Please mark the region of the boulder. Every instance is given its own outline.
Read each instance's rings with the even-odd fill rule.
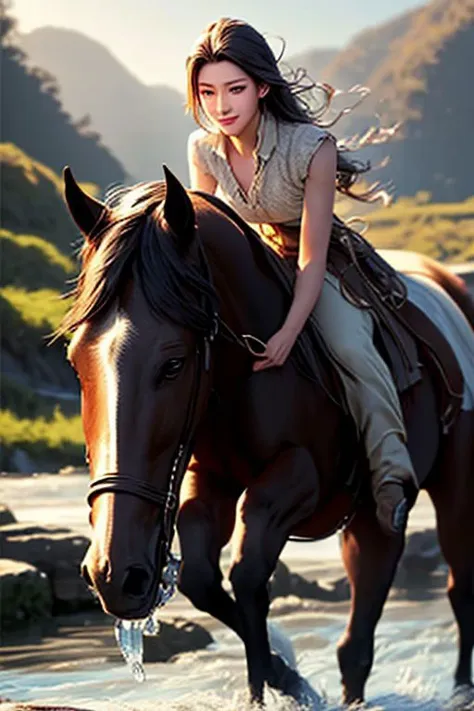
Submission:
[[[433,573],[443,564],[444,560],[438,541],[437,532],[433,529],[424,529],[426,530],[412,532],[407,536],[404,553],[399,564],[395,584],[396,587],[406,588],[426,585]]]
[[[436,585],[433,575],[442,569],[444,559],[438,541],[437,533],[433,528],[420,531],[415,531],[407,535],[405,549],[399,564],[393,587],[406,590],[410,588],[425,587],[432,582]],[[297,574],[292,573],[285,564],[280,561],[270,581],[270,591],[271,599],[293,596],[297,598],[333,602],[345,601],[350,599],[350,588],[348,580],[345,576],[326,584],[321,584],[316,581],[309,581]]]
[[[30,564],[9,559],[0,559],[0,608],[1,622],[0,627],[5,630],[15,628],[19,623],[35,621],[51,616],[53,602],[50,584],[46,575]]]
[[[4,504],[0,504],[0,526],[4,526],[12,523],[16,523],[16,519],[14,515],[10,509]]]
[[[42,525],[16,523],[0,527],[0,547],[2,556],[15,560],[26,562],[36,567],[47,575],[50,581],[54,604],[54,612],[70,612],[96,604],[96,600],[80,575],[80,564],[89,545],[89,540],[67,528]]]
[[[313,599],[321,601],[334,602],[346,601],[350,599],[350,588],[347,578],[343,577],[327,584],[322,585],[316,581],[308,581],[303,577],[297,574],[291,572],[283,562],[279,561],[275,571],[270,581],[270,595],[272,600],[278,597],[295,596],[299,598]]]
[[[183,618],[173,618],[172,622],[166,622],[160,621],[159,626],[159,631],[157,635],[145,635],[143,639],[144,662],[165,662],[175,655],[190,651],[194,651],[205,648],[214,641],[210,633],[203,627],[193,622]]]

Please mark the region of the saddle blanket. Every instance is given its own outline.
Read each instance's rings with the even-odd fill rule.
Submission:
[[[424,312],[441,331],[453,350],[459,363],[464,379],[464,386],[462,410],[474,410],[474,331],[458,306],[444,290],[430,279],[422,275],[414,274],[410,276],[399,274],[408,289],[408,299]]]

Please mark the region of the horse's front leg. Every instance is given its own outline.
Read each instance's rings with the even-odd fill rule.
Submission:
[[[201,469],[197,472],[188,469],[183,480],[180,495],[180,507],[177,522],[182,560],[177,587],[192,603],[196,608],[208,613],[232,629],[243,639],[243,634],[234,602],[222,587],[222,575],[219,563],[222,548],[230,539],[234,525],[236,498],[225,494],[216,481],[216,474]]]
[[[229,576],[233,588],[246,651],[249,688],[252,701],[263,703],[264,682],[294,696],[294,686],[299,677],[271,655],[266,622],[269,609],[268,581],[275,567],[281,551],[294,527],[314,511],[318,498],[318,477],[312,457],[305,448],[289,447],[277,455],[266,467],[255,483],[244,492],[238,502],[233,542],[233,550]]]

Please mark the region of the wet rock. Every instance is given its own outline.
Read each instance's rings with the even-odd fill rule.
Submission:
[[[443,577],[442,567],[445,562],[439,545],[436,529],[427,529],[422,531],[415,531],[407,535],[404,553],[400,561],[393,587],[404,590],[420,588],[424,588],[428,585],[438,586]],[[316,581],[309,581],[297,574],[291,572],[285,564],[280,561],[270,581],[270,591],[271,599],[282,597],[295,596],[301,599],[310,599],[331,602],[345,601],[350,599],[350,588],[348,580],[345,576],[326,584],[322,584]],[[436,574],[440,578],[436,582]]]
[[[16,523],[0,527],[0,548],[3,556],[14,560],[27,562],[46,574],[50,582],[54,604],[54,612],[71,612],[96,604],[95,599],[80,575],[80,565],[89,544],[89,540],[67,528]]]
[[[16,519],[12,511],[4,504],[0,504],[0,526],[4,526],[9,524],[16,523]]]
[[[63,467],[58,470],[58,474],[67,476],[76,475],[82,475],[87,476],[89,475],[89,471],[88,467],[84,466],[80,467],[70,465],[66,465],[68,466]]]
[[[158,635],[149,636],[145,635],[143,639],[144,649],[144,662],[163,662],[167,661],[174,656],[185,652],[194,651],[205,648],[214,641],[210,633],[203,627],[193,622],[183,618],[174,618],[170,623],[161,621]]]
[[[315,611],[321,608],[318,600],[302,599],[294,595],[289,595],[284,597],[279,597],[272,600],[270,611],[271,617],[279,617],[291,615],[296,612],[307,611]]]
[[[350,588],[347,578],[343,577],[327,584],[322,585],[316,581],[308,581],[303,577],[297,574],[291,572],[285,564],[279,561],[275,572],[270,581],[270,591],[271,599],[293,595],[301,598],[312,599],[331,602],[338,602],[350,599]]]
[[[438,541],[437,532],[433,529],[426,529],[421,531],[416,531],[408,535],[403,556],[399,564],[395,583],[395,587],[413,587],[426,584],[435,571],[443,564],[444,560]]]
[[[53,602],[50,584],[46,575],[30,564],[8,559],[0,559],[0,601],[1,629],[11,629],[21,623],[35,621],[51,616]]]
[[[39,524],[32,522],[16,522],[4,525],[0,531],[0,542],[6,541],[8,539],[20,539],[33,534],[39,534],[41,533],[46,535],[71,532],[71,530],[65,526],[61,527],[47,524]]]

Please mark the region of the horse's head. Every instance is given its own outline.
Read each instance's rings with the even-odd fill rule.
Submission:
[[[74,304],[61,329],[73,333],[67,355],[81,383],[83,425],[91,476],[89,499],[94,536],[83,563],[83,576],[98,592],[104,609],[120,618],[144,618],[155,604],[167,542],[174,519],[179,479],[189,457],[189,443],[206,404],[210,386],[207,360],[204,355],[212,323],[214,294],[205,278],[196,239],[195,218],[192,203],[182,185],[166,170],[166,183],[152,183],[132,188],[115,207],[104,205],[82,191],[67,168],[65,172],[66,198],[69,209],[84,237],[83,263]]]

